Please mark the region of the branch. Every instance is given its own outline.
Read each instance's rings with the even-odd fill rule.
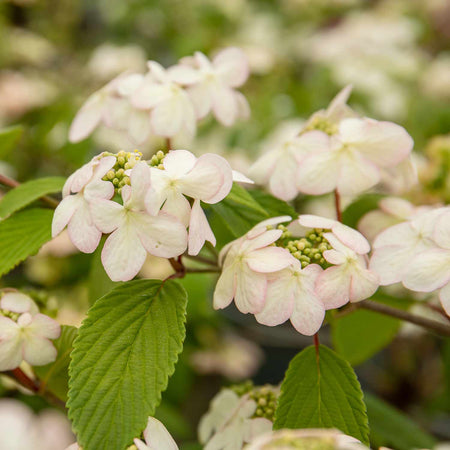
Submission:
[[[191,259],[198,262],[213,266],[213,267],[217,267],[217,261],[198,255],[194,256],[192,255],[184,254],[183,256],[186,258]]]
[[[406,311],[402,310],[383,304],[368,300],[364,300],[353,304],[355,307],[373,311],[409,322],[418,325],[443,336],[450,336],[450,326],[441,323],[436,321],[412,314]]]
[[[0,174],[0,184],[14,188],[19,187],[20,183],[13,179]],[[49,206],[54,209],[58,206],[59,202],[59,201],[49,196],[44,196],[40,197],[40,200],[47,204]]]
[[[221,269],[217,267],[217,268],[200,269],[192,268],[186,268],[185,273],[217,273],[221,272]]]

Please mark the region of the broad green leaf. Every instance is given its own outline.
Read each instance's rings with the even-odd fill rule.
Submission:
[[[22,135],[24,130],[22,126],[18,125],[15,126],[11,126],[0,130],[0,159],[4,159],[14,148],[18,143]]]
[[[57,358],[54,362],[44,366],[38,366],[34,367],[34,371],[39,379],[41,384],[40,388],[42,392],[46,391],[50,391],[63,401],[67,401],[68,381],[68,371],[70,360],[70,354],[73,348],[73,342],[77,334],[77,328],[72,326],[63,325],[61,328],[61,336],[53,342],[58,352]]]
[[[378,208],[378,203],[384,196],[380,194],[363,194],[354,201],[343,211],[342,218],[343,223],[353,228],[356,228],[359,221],[364,215],[370,211]]]
[[[86,450],[123,450],[145,428],[148,416],[153,415],[161,399],[161,392],[166,389],[169,376],[173,373],[175,364],[181,351],[185,332],[185,316],[187,297],[183,289],[177,281],[137,280],[120,285],[98,300],[88,312],[75,341],[69,372],[69,414],[80,445]]]
[[[272,217],[287,215],[291,216],[294,220],[299,214],[287,203],[275,197],[268,193],[258,189],[253,189],[248,192],[268,214]]]
[[[320,344],[319,360],[317,360],[315,346],[308,347],[294,357],[290,363],[281,387],[281,393],[275,416],[274,429],[289,428],[335,428],[368,444],[368,435],[369,431],[366,410],[361,389],[357,377],[349,363],[330,349]]]
[[[29,181],[22,184],[6,193],[0,200],[0,220],[21,209],[39,198],[48,194],[55,193],[61,191],[66,179],[63,177],[48,177]]]
[[[370,358],[389,344],[395,337],[401,325],[401,321],[397,319],[376,312],[365,310],[357,310],[337,319],[331,320],[333,344],[337,352],[341,355],[352,365],[360,364]],[[409,301],[397,299],[377,292],[371,300],[397,307],[405,310],[409,304]]]
[[[388,446],[400,450],[410,450],[420,448],[433,448],[437,441],[429,434],[424,431],[403,413],[373,395],[365,394],[365,398],[368,414],[371,433],[371,440],[377,446]]]
[[[8,272],[29,256],[35,254],[43,244],[51,239],[51,225],[53,214],[53,210],[33,208],[21,211],[6,219],[0,222],[0,276]]]
[[[230,192],[224,200],[229,203],[236,206],[240,206],[253,211],[258,214],[264,217],[268,217],[268,214],[265,210],[252,196],[247,190],[238,184],[234,183]]]

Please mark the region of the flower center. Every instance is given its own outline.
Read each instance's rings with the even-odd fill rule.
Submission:
[[[164,167],[163,162],[165,157],[165,153],[164,152],[160,150],[155,154],[152,157],[149,163],[149,164],[151,167],[155,167],[161,170],[164,170]]]
[[[329,135],[335,135],[338,131],[338,127],[334,124],[330,122],[323,117],[319,115],[314,115],[311,119],[303,131],[304,132],[315,130],[321,131]]]
[[[105,153],[105,156],[116,156],[116,163],[112,169],[108,171],[106,175],[102,178],[104,181],[108,181],[112,182],[115,188],[116,193],[120,195],[122,187],[126,185],[130,185],[130,180],[129,176],[125,172],[128,170],[133,168],[137,162],[141,160],[142,156],[142,153],[137,151],[131,152],[120,151],[119,153],[115,154]]]

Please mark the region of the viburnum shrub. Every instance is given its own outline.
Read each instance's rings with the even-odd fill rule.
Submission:
[[[139,146],[152,136],[164,137],[166,145],[147,159],[140,151],[100,152],[62,183],[58,177],[19,183],[1,174],[0,183],[11,188],[0,202],[0,272],[4,275],[66,229],[72,243],[81,253],[92,253],[101,246],[101,262],[110,280],[120,283],[93,304],[79,329],[62,325],[42,311],[32,294],[7,287],[0,290],[0,371],[37,394],[66,406],[77,440],[69,449],[106,450],[131,448],[161,450],[179,448],[160,420],[153,417],[183,347],[188,297],[179,280],[195,273],[218,273],[212,298],[204,298],[218,311],[233,303],[240,313],[252,315],[261,326],[275,327],[289,321],[298,333],[312,337],[312,344],[292,359],[281,386],[242,384],[224,388],[215,397],[199,425],[199,440],[206,450],[301,448],[365,448],[369,443],[369,427],[363,393],[350,363],[340,354],[319,343],[319,333],[325,322],[336,328],[341,317],[366,309],[414,323],[443,336],[450,336],[450,323],[417,315],[393,302],[381,287],[399,283],[411,291],[429,294],[421,301],[448,319],[450,312],[450,207],[439,205],[416,206],[398,197],[388,197],[390,179],[397,177],[407,190],[416,176],[411,157],[413,142],[406,129],[396,124],[361,116],[346,105],[352,89],[347,85],[325,109],[314,113],[295,133],[288,132],[256,159],[248,171],[235,171],[223,156],[212,153],[197,154],[193,140],[199,121],[210,114],[225,127],[249,116],[250,108],[240,89],[249,76],[247,58],[239,48],[226,48],[211,60],[200,51],[167,69],[150,60],[147,73],[124,73],[90,96],[74,118],[68,137],[73,143],[85,139],[100,123],[124,133]],[[300,210],[295,200],[302,196],[324,196],[332,197],[335,206],[326,217]],[[149,254],[168,260],[174,272],[163,280],[138,277]],[[360,194],[376,188],[378,201],[355,216]],[[389,342],[369,348],[370,356]],[[47,195],[62,191],[61,201]]]

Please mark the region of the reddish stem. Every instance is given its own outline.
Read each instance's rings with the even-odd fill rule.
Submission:
[[[336,189],[334,192],[335,207],[337,220],[340,222],[342,222],[342,215],[340,201],[340,195]]]
[[[173,150],[172,149],[172,145],[171,138],[166,138],[166,143],[167,151]]]
[[[24,387],[36,393],[39,391],[39,384],[27,376],[20,368],[16,368],[9,372],[10,375],[20,384]]]
[[[319,335],[318,333],[319,332],[315,333],[313,337],[315,347],[316,355],[316,359],[318,365],[319,363],[319,358],[320,354],[319,349],[320,344],[319,339]]]

